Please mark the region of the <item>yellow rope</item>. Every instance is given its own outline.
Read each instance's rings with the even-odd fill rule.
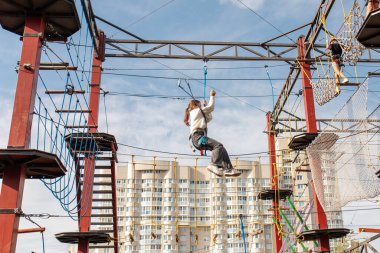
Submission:
[[[136,183],[135,170],[134,155],[131,156],[132,164],[132,169],[133,181],[133,185],[132,200],[132,204],[133,212],[132,223],[133,231],[134,233],[135,223],[135,194],[136,190],[135,189]]]
[[[238,182],[237,178],[233,178],[232,180],[235,180],[235,205],[237,209],[239,205],[238,204]],[[240,222],[239,216],[237,216],[236,219],[236,227],[238,227]],[[238,162],[238,158],[237,156],[235,160],[235,165],[234,167],[236,170]]]
[[[177,183],[178,185],[177,172],[177,157],[174,157],[174,166],[173,171],[174,169],[174,175],[175,199],[176,217],[175,221],[176,223],[176,240],[178,244],[179,227],[178,214],[179,213],[178,206],[178,190]]]
[[[346,19],[346,15],[345,8],[343,2],[343,0],[340,0],[342,8],[344,19],[345,20]]]
[[[154,199],[155,182],[156,174],[156,156],[154,156],[153,159],[153,175],[152,192],[151,191],[152,200],[150,201],[155,202],[153,201]],[[157,229],[155,220],[153,218],[156,218],[157,220],[157,216],[155,217],[154,217],[153,213],[154,209],[153,211],[153,204],[152,206],[152,215],[151,213],[152,221],[152,225],[154,229],[154,231],[155,233]]]
[[[357,83],[359,83],[357,70],[357,66],[358,65],[354,64],[355,78]]]

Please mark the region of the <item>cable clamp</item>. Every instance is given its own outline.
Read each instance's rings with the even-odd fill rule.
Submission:
[[[15,214],[19,215],[23,214],[22,210],[18,208],[4,208],[0,209],[0,214]]]

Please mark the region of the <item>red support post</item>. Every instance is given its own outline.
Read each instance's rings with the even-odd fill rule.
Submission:
[[[272,121],[271,114],[269,111],[266,115],[267,124],[268,138],[269,159],[270,165],[271,189],[273,190],[277,190],[279,189],[278,184],[278,175],[276,165],[276,159],[275,140],[275,136],[272,127]],[[282,238],[281,231],[278,230],[279,225],[278,227],[275,223],[274,227],[275,245],[275,252],[280,252],[282,245]],[[274,197],[273,202],[273,211],[275,222],[280,225],[281,219],[280,221],[279,206],[279,199]]]
[[[19,71],[10,131],[8,143],[8,147],[29,148],[34,107],[37,85],[42,45],[42,41],[45,28],[45,24],[42,17],[33,17],[27,16],[24,29],[22,52],[20,60],[20,67]],[[21,210],[24,185],[26,176],[26,172],[24,166],[12,165],[4,170],[4,172],[0,197],[0,209]],[[6,213],[2,212],[0,215],[0,253],[13,253],[16,251],[17,235],[20,217],[17,213]]]
[[[305,61],[301,61],[300,64],[301,70],[302,84],[304,103],[307,133],[317,133],[317,127],[312,86],[311,85],[311,79],[310,62]],[[318,224],[320,229],[326,229],[328,228],[326,215],[320,203],[313,186],[313,197],[315,205],[316,219],[316,224]],[[320,238],[320,252],[330,252],[329,240],[330,239],[326,236]],[[298,52],[300,60],[305,60],[305,49],[304,47],[305,43],[302,36],[298,40]]]
[[[84,169],[85,171],[83,179],[83,185],[81,203],[80,202],[81,209],[79,213],[79,232],[85,232],[90,231],[93,189],[93,178],[95,166],[95,156],[87,156],[84,161]],[[101,66],[102,60],[98,58],[94,50],[93,56],[92,71],[90,89],[90,93],[89,110],[91,111],[88,115],[88,125],[98,125],[99,108],[100,92],[101,76],[102,68]],[[89,241],[86,239],[79,239],[78,246],[78,253],[89,253]],[[89,132],[95,133],[98,130],[95,128],[89,128]]]
[[[379,7],[379,0],[369,0],[367,5],[366,16],[368,16],[368,14],[374,10],[378,9]]]

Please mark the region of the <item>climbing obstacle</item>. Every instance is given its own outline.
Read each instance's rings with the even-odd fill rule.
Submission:
[[[93,231],[89,232],[73,232],[59,233],[54,236],[62,243],[77,244],[79,240],[80,239],[84,239],[89,241],[89,243],[95,244],[110,243],[112,240],[109,234],[104,233],[100,232]]]
[[[276,190],[272,189],[267,189],[269,190],[263,190],[258,193],[258,198],[262,200],[273,200],[277,198],[280,199],[284,200],[288,197],[292,195],[292,190],[288,189],[280,189]]]
[[[380,194],[380,183],[379,179],[376,175],[376,162],[373,155],[375,151],[371,150],[370,143],[373,138],[376,138],[378,131],[378,126],[370,121],[379,116],[379,107],[375,107],[372,112],[368,112],[368,78],[340,110],[322,132],[306,150],[310,164],[315,190],[319,200],[325,211],[337,211],[351,201],[365,199],[374,197]],[[334,196],[328,196],[324,194],[324,189],[328,181],[331,182],[329,186],[331,192]],[[333,126],[338,122],[342,122],[346,131],[341,131]]]
[[[288,145],[288,146],[290,149],[299,151],[300,150],[304,150],[318,135],[318,133],[304,133],[297,135],[293,136]]]
[[[81,27],[78,14],[75,5],[75,1],[71,0],[36,0],[32,1],[24,0],[13,0],[9,1],[1,1],[0,6],[0,23],[3,28],[9,31],[25,37],[34,35],[30,34],[23,34],[27,16],[44,17],[46,26],[43,37],[51,41],[60,41],[65,40],[73,34],[77,32]]]
[[[43,151],[32,149],[0,149],[0,178],[2,178],[6,169],[12,169],[15,165],[23,167],[26,169],[26,178],[31,179],[51,179],[61,177],[66,174],[66,168],[58,157],[54,154],[48,153]]]
[[[380,36],[379,32],[380,26],[380,10],[378,9],[373,11],[368,15],[356,36],[357,40],[364,46],[367,48],[380,48]]]
[[[364,20],[362,15],[362,11],[360,5],[357,0],[355,0],[350,10],[349,11],[348,15],[345,16],[343,25],[339,32],[338,31],[337,37],[339,42],[342,46],[343,52],[342,58],[343,62],[348,64],[355,65],[360,57],[361,57],[365,48],[356,38],[356,35],[363,24]]]
[[[91,196],[84,196],[92,201],[91,209],[89,208],[83,213],[87,216],[91,216],[90,221],[91,228],[90,231],[71,232],[67,232],[56,234],[56,239],[63,243],[76,244],[81,240],[88,240],[90,249],[105,249],[117,247],[118,240],[117,219],[116,190],[116,178],[117,144],[114,136],[106,133],[101,133],[95,132],[93,133],[86,133],[80,134],[74,133],[65,136],[66,144],[71,150],[71,153],[75,154],[75,159],[79,161],[79,169],[76,175],[76,179],[79,185],[79,189],[83,196],[86,186],[85,182],[90,180],[93,188]],[[95,168],[92,175],[86,175],[87,166],[85,165],[90,163]],[[92,150],[91,141],[97,148],[97,155],[95,159],[90,157],[94,155],[88,152]],[[88,162],[90,158],[93,162]],[[81,198],[77,200],[80,202]]]

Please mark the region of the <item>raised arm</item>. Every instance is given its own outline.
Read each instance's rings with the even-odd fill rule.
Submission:
[[[204,113],[210,113],[214,110],[215,104],[215,98],[216,92],[213,90],[211,90],[210,93],[210,99],[208,105],[206,106],[202,109]]]

